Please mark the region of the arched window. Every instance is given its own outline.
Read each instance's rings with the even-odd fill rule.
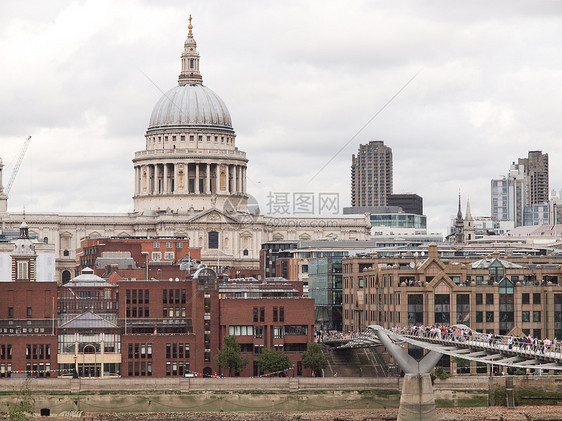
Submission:
[[[66,270],[65,269],[62,273],[62,283],[63,285],[69,282],[71,278],[71,274],[70,271]]]

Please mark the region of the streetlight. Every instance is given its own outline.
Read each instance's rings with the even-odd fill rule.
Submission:
[[[146,280],[148,280],[149,276],[149,252],[147,251],[141,251],[141,254],[145,255],[145,260],[146,276]]]

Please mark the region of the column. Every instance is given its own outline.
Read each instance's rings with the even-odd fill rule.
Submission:
[[[169,178],[168,171],[168,165],[166,164],[164,164],[163,179],[163,187],[162,192],[163,194],[167,194],[168,192],[168,176]]]
[[[220,193],[220,167],[218,163],[217,162],[215,169],[216,167],[216,172],[215,176],[216,178],[216,182],[215,193],[218,194]]]
[[[246,192],[246,170],[247,168],[243,166],[242,169],[242,193],[245,194]]]
[[[155,164],[154,167],[154,185],[153,192],[154,194],[158,194],[160,193],[159,184],[159,179],[160,175],[159,164]]]
[[[172,169],[173,173],[171,178],[172,182],[172,186],[170,188],[170,193],[172,194],[176,193],[177,189],[177,172],[176,163],[172,164]]]
[[[205,193],[207,194],[211,194],[210,177],[210,165],[208,162],[206,165],[206,176]]]
[[[135,172],[134,176],[135,182],[134,192],[134,196],[136,196],[138,195],[139,177],[139,170],[138,166],[135,166],[134,168]],[[1,176],[1,168],[0,171],[0,192],[2,191]]]
[[[236,189],[237,193],[241,193],[241,180],[242,168],[241,166],[237,166],[237,173],[236,171],[237,176],[237,180]]]
[[[201,194],[200,189],[199,176],[200,178],[199,170],[199,166],[200,166],[198,162],[196,162],[195,165],[195,193],[197,194]]]
[[[226,165],[226,192],[229,193],[230,193],[230,165]]]

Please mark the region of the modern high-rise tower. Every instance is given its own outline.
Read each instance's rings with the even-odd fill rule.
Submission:
[[[393,170],[392,149],[384,145],[383,141],[372,141],[365,145],[360,145],[357,156],[352,155],[351,178],[351,204],[353,207],[360,206],[386,206],[388,196],[393,193]]]
[[[549,197],[549,181],[548,158],[548,153],[543,154],[542,151],[528,151],[528,158],[519,158],[518,163],[524,165],[526,181],[526,206],[530,206],[538,204],[543,204],[548,203]]]

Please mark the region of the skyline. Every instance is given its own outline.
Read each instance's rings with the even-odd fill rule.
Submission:
[[[178,1],[156,6],[144,1],[128,1],[118,5],[102,1],[61,2],[1,5],[0,50],[7,63],[0,69],[2,124],[0,157],[4,160],[4,188],[26,136],[34,136],[8,200],[9,212],[53,212],[124,212],[133,210],[133,155],[145,146],[144,136],[152,108],[163,93],[176,85],[189,14],[193,15],[193,32],[200,52],[203,83],[222,98],[231,113],[238,148],[248,153],[248,192],[257,199],[263,214],[267,211],[267,195],[271,192],[340,193],[340,208],[350,205],[351,156],[361,144],[380,139],[394,151],[394,193],[414,192],[424,198],[424,212],[428,217],[428,231],[446,231],[450,217],[456,213],[459,188],[464,208],[469,195],[473,216],[490,216],[490,180],[505,175],[512,163],[532,149],[550,154],[550,189],[562,189],[562,174],[555,164],[562,156],[556,145],[562,134],[556,114],[562,102],[562,76],[557,40],[561,36],[562,4],[551,2],[475,2],[470,5],[440,1],[425,3],[357,2],[342,9],[337,2],[290,2],[266,5],[243,1],[235,4]],[[352,137],[416,74],[415,79],[351,142]]]

